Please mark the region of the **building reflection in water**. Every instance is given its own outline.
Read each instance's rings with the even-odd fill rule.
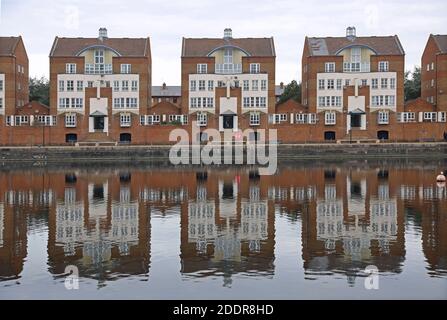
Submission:
[[[189,201],[187,211],[182,212],[181,225],[181,273],[188,278],[212,276],[217,277],[223,277],[223,286],[231,286],[234,275],[254,275],[266,277],[272,277],[274,270],[274,215],[272,210],[268,210],[268,203],[266,197],[266,188],[261,186],[258,177],[250,178],[246,171],[234,171],[230,172],[210,172],[205,180],[199,179],[194,192]]]
[[[384,167],[358,163],[354,165],[331,165],[281,168],[276,176],[258,176],[247,168],[231,169],[220,168],[202,173],[190,168],[174,170],[170,168],[113,170],[92,168],[63,170],[57,169],[0,172],[0,281],[20,278],[27,257],[28,233],[37,231],[48,232],[48,269],[54,277],[62,276],[68,264],[79,267],[80,276],[97,280],[100,287],[121,277],[136,276],[144,280],[149,278],[151,243],[151,215],[164,219],[171,215],[180,215],[180,271],[183,279],[201,279],[210,277],[222,280],[224,286],[230,286],[237,277],[251,277],[272,278],[275,272],[275,231],[275,219],[287,217],[287,223],[300,223],[302,248],[296,249],[303,256],[304,278],[311,279],[328,276],[343,275],[351,285],[367,265],[375,265],[385,274],[401,274],[406,257],[405,233],[420,237],[428,275],[435,277],[445,277],[447,273],[447,194],[445,186],[437,186],[432,177],[440,168],[427,169],[423,167],[405,168],[397,166]]]
[[[120,173],[89,172],[76,174],[69,177],[61,175],[52,177],[52,181],[59,180],[55,185],[57,197],[56,206],[54,214],[50,213],[49,226],[49,240],[48,249],[50,272],[56,275],[63,274],[67,265],[74,265],[78,267],[80,276],[97,279],[99,287],[105,285],[107,281],[131,275],[148,276],[150,260],[150,215],[144,204],[139,198],[140,179],[130,178],[130,174],[126,174],[124,180]]]
[[[313,278],[318,275],[325,274],[342,273],[346,275],[349,283],[353,284],[357,275],[363,275],[363,269],[369,265],[375,265],[382,272],[400,273],[405,256],[404,235],[404,219],[403,212],[398,213],[396,193],[390,194],[390,186],[395,190],[395,185],[384,172],[370,169],[360,170],[349,169],[338,171],[329,177],[317,172],[318,193],[316,201],[307,203],[303,216],[303,230],[302,237],[304,266],[307,278]]]

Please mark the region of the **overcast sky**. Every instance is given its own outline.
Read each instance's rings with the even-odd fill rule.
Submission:
[[[357,27],[357,36],[376,35],[398,35],[406,52],[406,69],[412,69],[414,65],[420,65],[420,58],[429,34],[447,34],[447,0],[347,1],[339,1],[245,0],[207,1],[203,0],[142,0],[138,1],[122,0],[97,1],[79,0],[0,0],[0,36],[23,35],[30,62],[30,76],[48,76],[49,68],[48,56],[55,36],[78,37],[96,37],[99,27],[107,27],[109,37],[151,37],[153,84],[158,85],[165,81],[168,85],[180,84],[181,37],[222,37],[224,27],[233,28],[233,37],[274,37],[277,56],[276,64],[277,68],[276,82],[289,82],[294,79],[301,80],[301,56],[305,36],[344,36],[346,27],[352,25]]]

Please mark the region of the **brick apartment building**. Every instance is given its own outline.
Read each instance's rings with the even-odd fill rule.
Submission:
[[[1,120],[0,129],[0,144],[5,144],[14,143],[11,127],[17,122],[24,121],[29,121],[29,117],[24,117],[16,116],[17,110],[27,104],[29,100],[29,65],[28,58],[22,36],[16,37],[0,37],[0,116]]]
[[[275,106],[275,64],[276,56],[273,38],[233,38],[231,29],[226,28],[224,32],[224,38],[183,38],[181,64],[182,114],[189,115],[191,123],[195,121],[200,130],[212,128],[218,130],[222,136],[226,133],[231,135],[241,130],[252,129],[251,138],[262,138],[255,133],[258,129],[266,129],[268,125],[268,114],[274,112]]]
[[[402,141],[439,141],[444,139],[446,112],[438,112],[421,99],[404,103],[404,87],[405,53],[397,36],[379,36],[357,37],[355,27],[348,27],[345,37],[306,37],[302,59],[302,104],[290,100],[277,106],[276,122],[272,126],[278,128],[278,139],[282,142],[296,142],[359,141],[370,142],[379,140]]]
[[[427,42],[421,61],[421,98],[434,105],[438,111],[447,111],[447,35],[435,35],[431,34]]]
[[[404,103],[404,87],[405,53],[397,36],[379,36],[357,37],[355,27],[348,27],[344,37],[306,37],[302,58],[302,104],[291,100],[278,104],[284,85],[275,86],[276,53],[273,38],[233,38],[231,29],[224,29],[224,38],[183,38],[181,58],[181,86],[151,86],[151,51],[149,38],[109,38],[105,28],[101,28],[96,38],[72,38],[56,37],[50,52],[50,107],[34,102],[29,103],[28,60],[22,37],[0,37],[0,145],[50,145],[106,143],[157,144],[170,144],[169,136],[173,129],[184,128],[190,133],[190,138],[209,138],[201,132],[207,129],[215,129],[224,140],[261,140],[274,138],[261,135],[259,129],[277,129],[277,141],[285,143],[328,142],[423,141],[442,141],[447,139],[446,60],[447,36],[430,35],[422,60],[422,98]],[[240,133],[246,129],[253,130],[245,138]]]
[[[302,60],[302,101],[308,112],[307,121],[315,126],[318,130],[314,135],[315,140],[339,140],[355,138],[370,139],[387,139],[394,136],[393,125],[397,124],[397,115],[404,111],[404,51],[397,36],[381,36],[357,37],[355,27],[348,27],[345,37],[306,37]],[[303,115],[297,114],[295,120],[303,122]]]
[[[151,104],[151,51],[149,38],[108,38],[107,29],[101,27],[98,37],[92,38],[72,38],[56,37],[50,53],[50,99],[51,115],[57,115],[57,133],[53,134],[52,143],[100,141],[146,143],[146,138],[140,122],[144,124],[147,109]]]

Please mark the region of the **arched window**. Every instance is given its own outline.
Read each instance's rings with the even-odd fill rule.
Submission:
[[[121,133],[120,136],[120,142],[123,143],[130,143],[131,141],[131,134],[129,133]]]
[[[77,141],[77,134],[71,133],[67,134],[66,135],[66,139],[65,139],[67,143],[76,143]]]
[[[332,141],[336,140],[336,133],[333,131],[325,131],[324,134],[324,139],[327,141]]]
[[[380,140],[388,140],[389,138],[389,132],[387,131],[378,131],[377,134],[377,138]]]

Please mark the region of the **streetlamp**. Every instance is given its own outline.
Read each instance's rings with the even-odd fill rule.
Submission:
[[[44,128],[45,128],[44,124],[40,121],[37,120],[39,115],[39,110],[35,110],[35,118],[34,122],[36,125],[36,123],[42,127],[42,146],[46,145],[45,144],[45,135]]]

